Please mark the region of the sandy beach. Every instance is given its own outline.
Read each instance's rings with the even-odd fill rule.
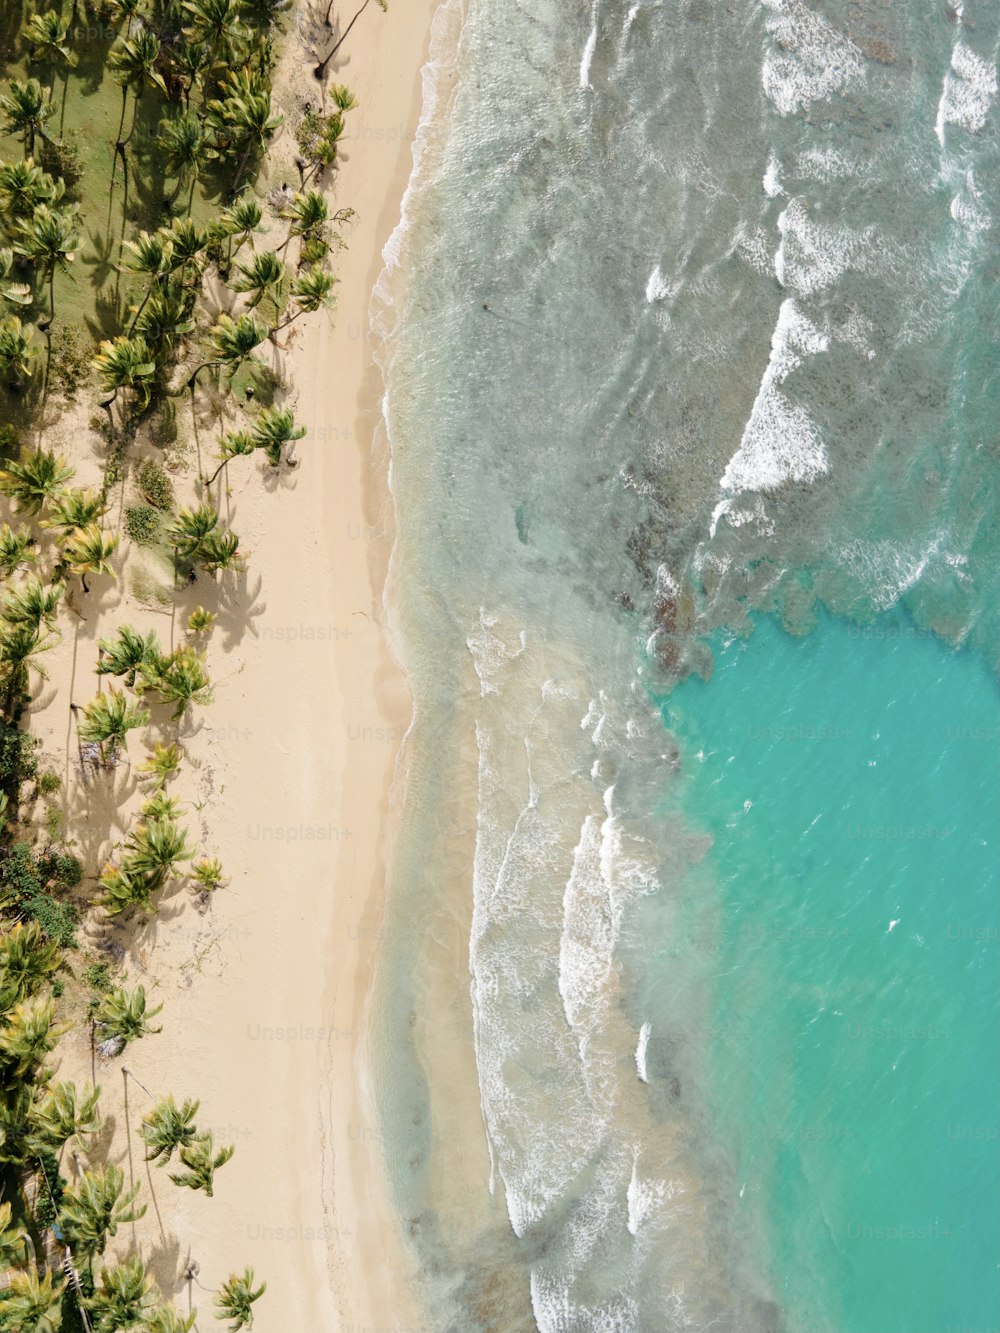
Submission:
[[[385,476],[371,453],[382,393],[368,329],[369,302],[410,171],[434,0],[408,0],[384,15],[373,5],[354,28],[330,74],[359,97],[331,193],[332,206],[357,210],[338,262],[336,312],[304,321],[277,364],[307,435],[298,452],[302,465],[273,484],[257,466],[230,467],[221,507],[251,559],[246,576],[192,589],[174,616],[152,613],[130,597],[127,569],[113,586],[104,579],[48,666],[50,682],[31,709],[44,760],[64,774],[64,796],[73,825],[86,825],[88,870],[120,837],[139,800],[134,773],[143,749],[133,740],[131,770],[82,783],[61,700],[84,702],[96,691],[96,605],[104,634],[117,622],[156,627],[163,641],[179,641],[189,601],[220,613],[208,650],[216,697],[181,735],[189,766],[175,793],[188,803],[185,821],[208,854],[220,856],[230,881],[202,912],[186,888],[174,894],[151,923],[98,929],[119,944],[129,985],[142,981],[162,1008],[163,1031],[130,1047],[123,1060],[93,1063],[82,1031],[64,1039],[61,1076],[100,1081],[105,1125],[99,1147],[143,1184],[150,1212],[118,1242],[139,1247],[164,1293],[209,1315],[212,1293],[229,1273],[251,1266],[269,1288],[254,1310],[257,1333],[326,1333],[334,1329],[415,1328],[398,1229],[384,1201],[375,1128],[365,1099],[365,1016],[384,890],[385,817],[396,757],[410,716],[409,695],[380,628],[382,592],[391,543]],[[151,1098],[200,1097],[199,1126],[237,1150],[219,1176],[214,1199],[179,1188],[145,1164],[135,1129]],[[264,188],[295,179],[292,110],[319,93],[302,35],[292,33],[284,49],[275,98],[287,126],[271,156]],[[78,457],[63,422],[49,437]],[[199,1265],[194,1283],[183,1280],[190,1262]]]

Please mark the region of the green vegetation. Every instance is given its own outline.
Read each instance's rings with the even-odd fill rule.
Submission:
[[[280,376],[264,359],[284,329],[332,304],[336,278],[330,266],[353,210],[331,214],[323,190],[356,99],[337,84],[289,130],[301,149],[300,188],[263,195],[257,171],[282,124],[271,90],[282,26],[293,0],[17,0],[0,17],[0,492],[6,501],[0,525],[0,1200],[0,1333],[113,1332],[184,1333],[195,1323],[162,1298],[140,1258],[103,1262],[110,1240],[145,1214],[139,1183],[129,1185],[101,1130],[100,1089],[55,1079],[58,1042],[72,1022],[89,1024],[96,1057],[106,1060],[161,1031],[142,984],[126,985],[120,964],[90,948],[91,926],[111,922],[127,933],[187,884],[204,912],[225,881],[223,866],[182,827],[182,804],[166,790],[185,760],[178,738],[194,709],[209,705],[214,689],[204,649],[219,612],[186,603],[176,634],[101,623],[104,595],[128,560],[128,585],[144,605],[172,612],[191,581],[207,604],[246,564],[238,536],[223,519],[228,463],[246,458],[266,476],[296,463],[295,445],[305,434],[283,402]],[[234,1153],[195,1125],[200,1103],[164,1094],[137,1128],[146,1152],[178,1186],[212,1195],[218,1173]],[[64,761],[39,773],[35,744],[24,729],[30,703],[39,706],[47,652],[83,648],[77,621],[99,621],[96,661],[74,663],[73,741]],[[112,794],[124,768],[145,797],[118,843],[99,854],[76,799],[83,785]],[[249,1268],[215,1292],[215,1311],[234,1333],[253,1324],[253,1306],[266,1289]],[[52,421],[79,397],[91,414],[85,431],[73,418],[73,460],[49,445]],[[68,1185],[59,1170],[68,1148],[98,1154]],[[370,0],[363,0],[327,53],[316,53],[320,78]],[[92,485],[74,485],[75,463],[100,462]],[[333,1],[314,0],[329,27]],[[130,760],[141,740],[145,761]]]

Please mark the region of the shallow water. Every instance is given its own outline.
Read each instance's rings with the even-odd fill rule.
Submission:
[[[930,12],[896,4],[554,4],[468,3],[452,100],[445,36],[437,43],[439,102],[399,235],[408,283],[388,275],[380,291],[398,538],[391,607],[417,707],[381,970],[374,1058],[390,1182],[423,1270],[428,1329],[827,1330],[831,1333],[931,1333],[996,1324],[997,865],[1000,732],[997,481],[997,12],[984,4]]]

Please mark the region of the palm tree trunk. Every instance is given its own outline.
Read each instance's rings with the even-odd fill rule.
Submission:
[[[315,77],[321,80],[325,77],[326,67],[346,39],[354,25],[367,7],[371,0],[364,0],[364,2],[354,15],[343,34],[335,44],[324,60],[318,64],[314,70]],[[327,11],[326,22],[329,26],[329,17],[334,1],[330,0]]]
[[[229,457],[226,457],[207,480],[207,485],[211,486],[224,468],[226,468],[231,460]]]
[[[55,265],[50,266],[49,277],[50,314],[50,326],[53,321],[54,323],[55,311],[54,282],[55,276]]]

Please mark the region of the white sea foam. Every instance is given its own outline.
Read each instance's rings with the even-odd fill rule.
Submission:
[[[478,627],[467,638],[466,642],[472,656],[482,695],[496,692],[495,678],[502,665],[524,651],[526,640],[524,630],[520,631],[516,644],[509,643],[496,633],[497,618],[481,610]]]
[[[907,545],[887,540],[873,541],[862,539],[853,539],[844,543],[840,551],[840,558],[848,571],[859,581],[876,612],[891,608],[905,592],[916,584],[929,566],[940,560],[951,565],[951,555],[944,550],[947,534],[939,531],[930,541],[917,542]]]
[[[998,90],[997,65],[980,56],[959,39],[952,51],[951,67],[945,77],[934,130],[943,147],[945,140],[945,126],[953,124],[973,133],[983,129]]]
[[[764,191],[769,198],[774,198],[784,193],[780,178],[780,163],[772,153],[762,181]]]
[[[660,267],[656,264],[648,280],[645,291],[645,300],[650,304],[663,299],[671,294],[671,287],[662,274]]]
[[[638,1077],[643,1083],[648,1082],[647,1057],[648,1044],[651,1034],[651,1023],[643,1022],[640,1029],[635,1054],[635,1058]]]
[[[598,33],[597,25],[595,20],[586,42],[581,60],[579,76],[579,86],[583,91],[592,87],[590,81],[590,73],[593,57],[595,53]]]
[[[774,261],[775,274],[782,286],[789,287],[803,295],[811,295],[828,287],[863,257],[871,253],[876,243],[876,230],[870,226],[860,233],[842,225],[815,222],[802,199],[792,199],[778,218],[778,227],[781,239]]]
[[[810,481],[827,472],[827,456],[821,437],[805,408],[790,401],[780,387],[804,357],[826,351],[830,339],[808,319],[791,297],[782,303],[772,340],[770,358],[737,451],[732,457],[720,481],[723,496],[712,515],[711,530],[714,535],[718,519],[731,508],[731,497],[746,490],[771,491],[787,481]]]
[[[860,49],[819,15],[797,0],[764,0],[773,17],[767,23],[775,41],[765,57],[762,73],[762,82],[766,93],[782,115],[788,115],[805,110],[810,104],[860,85],[864,76],[864,60]]]

